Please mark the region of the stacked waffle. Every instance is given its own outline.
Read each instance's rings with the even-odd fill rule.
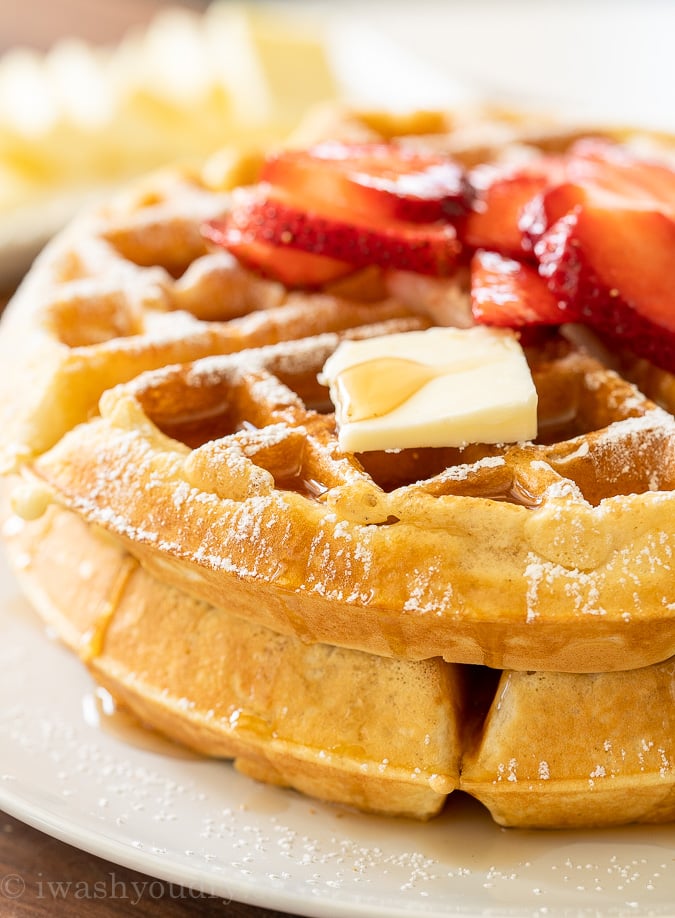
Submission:
[[[2,455],[9,497],[3,534],[20,581],[37,608],[110,692],[148,724],[208,755],[226,757],[251,776],[371,811],[428,818],[458,789],[476,796],[504,825],[561,827],[669,820],[675,817],[675,611],[671,565],[675,540],[672,375],[660,364],[585,328],[577,316],[515,316],[538,397],[538,437],[520,443],[474,443],[351,453],[339,447],[336,419],[321,372],[340,344],[446,325],[472,324],[467,283],[490,291],[481,247],[468,267],[465,223],[440,277],[373,263],[341,270],[340,259],[317,250],[312,292],[279,272],[308,268],[307,258],[277,258],[286,241],[243,234],[228,179],[217,185],[210,162],[201,169],[154,176],[63,232],[40,257],[3,319]],[[447,156],[477,177],[546,157],[564,158],[579,136],[504,115],[465,122],[434,112],[404,119],[342,112],[303,128],[293,143],[320,135],[403,150],[413,158]],[[470,204],[470,236],[487,232],[491,182],[486,197]],[[245,163],[235,180],[259,187]],[[496,302],[473,292],[484,313]]]

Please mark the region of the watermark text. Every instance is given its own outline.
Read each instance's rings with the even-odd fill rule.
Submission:
[[[185,887],[179,884],[158,879],[128,879],[118,876],[113,870],[96,879],[88,880],[47,878],[41,873],[27,881],[20,873],[7,873],[0,876],[0,899],[18,900],[24,897],[41,900],[84,900],[101,899],[123,901],[132,906],[137,906],[145,899],[188,899],[218,901],[223,905],[228,905],[231,900],[203,889]]]

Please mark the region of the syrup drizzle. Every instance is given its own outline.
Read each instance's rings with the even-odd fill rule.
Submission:
[[[100,686],[82,696],[82,717],[87,726],[101,731],[129,746],[149,752],[177,759],[196,760],[201,758],[199,754],[175,743],[154,730],[145,726],[130,712],[119,706],[111,694]]]
[[[297,493],[309,499],[318,500],[328,491],[327,487],[314,479],[305,477],[300,471],[296,474],[279,476],[275,474],[275,484],[278,489]]]
[[[385,416],[407,401],[425,385],[434,379],[451,373],[464,371],[476,362],[468,361],[453,365],[429,365],[409,358],[397,357],[380,357],[347,368],[338,375],[337,380],[347,420],[353,422]]]
[[[93,625],[83,634],[80,640],[79,655],[84,662],[89,662],[101,654],[103,649],[107,630],[130,578],[139,565],[135,558],[126,557],[121,565],[109,596],[102,606]]]
[[[486,494],[485,496],[492,500],[501,501],[523,507],[527,509],[536,509],[541,506],[543,499],[543,495],[534,495],[530,492],[518,481],[513,481],[511,487],[502,492],[494,494]]]

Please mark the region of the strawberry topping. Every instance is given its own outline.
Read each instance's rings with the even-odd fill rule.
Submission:
[[[600,209],[587,206],[563,217],[545,234],[536,246],[540,264],[539,270],[570,321],[578,317],[612,343],[628,347],[636,353],[667,369],[675,369],[675,221],[659,211],[641,210]]]
[[[330,141],[307,150],[283,150],[266,160],[259,185],[236,192],[227,219],[205,225],[204,234],[212,243],[226,247],[248,266],[293,287],[321,286],[367,266],[440,277],[450,276],[471,258],[471,296],[474,321],[526,330],[580,321],[590,326],[612,345],[626,348],[675,373],[675,172],[671,166],[604,139],[589,138],[578,141],[564,154],[538,156],[516,166],[477,165],[468,173],[447,155],[408,150],[396,144],[348,144]]]
[[[497,253],[480,250],[473,257],[471,264],[471,296],[473,316],[477,322],[489,325],[515,327],[546,324],[554,325],[570,319],[564,315],[558,300],[534,267],[503,256]]]
[[[249,243],[262,243],[280,251],[295,250],[330,259],[338,272],[338,264],[355,269],[374,264],[383,267],[441,276],[454,272],[461,249],[454,228],[449,224],[415,224],[398,221],[370,225],[300,208],[277,197],[269,186],[262,183],[252,188],[240,189],[233,195],[233,207],[226,226],[220,228],[219,242],[232,250],[237,246],[239,255],[253,262],[255,253],[242,247]],[[275,269],[268,259],[265,268],[268,272]]]
[[[597,194],[601,192],[615,196],[617,204],[631,202],[634,207],[661,210],[675,217],[675,172],[669,165],[650,158],[639,156],[627,147],[592,138],[587,138],[576,143],[571,150],[568,177],[570,181],[580,184]]]
[[[256,238],[229,222],[213,220],[205,224],[202,229],[204,236],[216,245],[226,248],[245,266],[269,278],[279,281],[288,287],[319,287],[352,273],[354,269],[350,264],[334,259],[274,245]]]
[[[261,179],[286,193],[320,209],[340,207],[370,222],[394,220],[428,223],[440,220],[451,220],[468,212],[471,203],[472,189],[461,166],[448,156],[424,154],[389,144],[349,144],[333,141],[319,144],[307,150],[283,150],[268,158],[262,168]]]
[[[646,159],[625,148],[600,140],[590,139],[576,143],[565,157],[542,157],[543,169],[497,177],[483,194],[484,211],[468,219],[464,239],[471,245],[483,239],[504,256],[515,255],[520,261],[496,261],[492,253],[474,257],[472,264],[472,296],[474,317],[480,322],[518,327],[545,323],[584,322],[615,346],[624,347],[675,373],[675,172],[665,164]],[[542,294],[542,284],[550,296]]]
[[[550,187],[554,179],[564,177],[564,167],[560,159],[552,157],[543,157],[521,169],[497,170],[478,166],[469,177],[478,189],[473,209],[467,218],[462,231],[462,239],[469,247],[490,249],[515,257],[521,257],[530,247],[521,222],[528,206]]]
[[[675,216],[675,172],[664,164],[639,158],[624,147],[593,139],[586,139],[575,144],[568,156],[564,173],[559,182],[550,183],[523,208],[519,225],[527,240],[525,248],[530,248],[542,234],[558,220],[578,207],[591,206],[607,209],[639,209],[656,210]]]

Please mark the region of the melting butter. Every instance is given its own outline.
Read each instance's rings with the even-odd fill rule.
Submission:
[[[320,378],[328,387],[335,407],[340,448],[347,452],[438,446],[460,447],[472,442],[503,443],[533,439],[537,432],[537,393],[521,347],[511,331],[480,326],[468,329],[438,328],[342,343],[326,363]]]

